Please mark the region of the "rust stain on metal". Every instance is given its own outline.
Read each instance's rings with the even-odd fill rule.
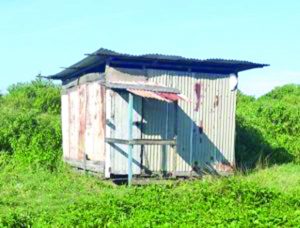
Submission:
[[[160,92],[156,94],[158,94],[158,95],[164,98],[166,98],[166,99],[174,102],[175,101],[179,101],[177,100],[181,99],[181,97],[174,93],[169,93],[163,92],[165,93]]]
[[[198,128],[199,132],[199,134],[203,134],[203,120],[201,120]]]
[[[201,99],[201,83],[197,82],[199,83],[195,83],[194,88],[194,89],[196,96],[196,106],[194,110],[195,111],[199,111]]]
[[[230,173],[234,171],[234,168],[231,164],[227,163],[218,163],[214,165],[214,167],[217,171],[222,172]]]
[[[161,101],[170,102],[172,101],[168,99],[164,96],[154,92],[150,91],[143,90],[131,89],[126,89],[130,92],[138,96],[140,96],[146,98],[150,98],[159,100]]]
[[[219,95],[216,95],[215,97],[214,104],[214,108],[216,108],[219,104]]]

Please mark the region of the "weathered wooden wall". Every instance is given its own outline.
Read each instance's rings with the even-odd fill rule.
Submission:
[[[75,162],[82,161],[85,165],[100,164],[101,167],[96,168],[104,172],[105,150],[105,123],[106,119],[105,114],[105,87],[101,86],[99,82],[95,81],[70,88],[64,91],[62,95],[62,120],[63,142],[63,153],[64,159],[70,162]]]

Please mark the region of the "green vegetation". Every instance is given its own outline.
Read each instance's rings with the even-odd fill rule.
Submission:
[[[300,171],[299,130],[299,104],[300,86],[290,85],[278,88],[258,99],[239,94],[237,116],[237,159],[241,167],[255,168],[228,178],[217,178],[207,177],[203,180],[177,181],[168,181],[164,183],[130,187],[118,186],[89,175],[76,173],[60,162],[61,154],[60,103],[59,87],[45,81],[37,80],[31,83],[21,84],[10,87],[7,95],[0,97],[0,227],[52,226],[57,227],[85,226],[136,227],[220,226],[243,227],[262,226],[266,227],[279,226],[300,227]],[[295,162],[282,165],[264,166],[288,161]],[[258,162],[263,166],[255,169]]]
[[[126,186],[113,186],[94,177],[77,174],[66,169],[53,173],[43,170],[35,171],[28,169],[17,170],[12,168],[7,168],[1,171],[0,178],[0,223],[4,226],[20,226],[24,225],[45,226],[79,226],[146,227],[157,226],[170,227],[182,225],[191,226],[241,226],[245,227],[262,226],[300,226],[300,200],[299,191],[295,191],[293,188],[281,189],[276,179],[283,180],[290,177],[290,175],[300,176],[300,167],[295,165],[287,165],[280,173],[276,169],[271,179],[266,177],[265,171],[255,172],[247,177],[240,176],[225,178],[188,181],[169,182],[169,183],[127,188]],[[291,183],[299,190],[299,181]],[[267,172],[272,173],[274,168],[270,168]],[[268,184],[262,181],[268,179]]]
[[[253,167],[260,161],[261,163],[276,164],[292,161],[299,163],[300,161],[300,85],[287,85],[285,86],[276,88],[269,93],[257,99],[238,93],[237,119],[236,150],[237,161],[240,166]]]
[[[55,86],[51,83],[40,80],[36,80],[31,83],[19,84],[12,86],[8,89],[8,95],[2,96],[0,100],[0,151],[4,151],[13,156],[13,160],[19,164],[29,165],[36,168],[41,166],[50,170],[56,169],[61,157],[61,139],[60,116],[60,92],[59,87]]]

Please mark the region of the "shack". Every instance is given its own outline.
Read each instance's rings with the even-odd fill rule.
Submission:
[[[239,72],[255,68],[261,68],[268,65],[245,61],[214,59],[201,60],[160,54],[134,55],[122,54],[102,48],[91,54],[86,54],[86,58],[54,75],[48,76],[48,78],[62,81],[62,120],[63,142],[63,157],[65,161],[79,168],[101,173],[106,179],[116,175],[127,175],[130,180],[133,175],[140,176],[151,175],[182,176],[199,175],[203,172],[229,173],[235,168],[235,117],[238,76]]]

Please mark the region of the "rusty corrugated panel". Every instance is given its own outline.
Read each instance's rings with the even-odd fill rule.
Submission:
[[[150,98],[162,101],[169,102],[169,103],[172,102],[176,101],[180,99],[182,99],[178,94],[172,93],[155,92],[142,90],[128,89],[126,90],[138,96],[145,98]]]
[[[180,72],[156,70],[147,70],[149,80],[168,86],[172,86],[180,90],[191,102],[185,102],[179,99],[178,122],[178,155],[176,159],[177,172],[182,173],[186,173],[191,171],[193,166],[197,165],[203,168],[204,166],[217,167],[221,166],[217,164],[225,164],[234,165],[234,143],[235,121],[235,105],[236,91],[230,91],[229,84],[228,75],[203,74],[199,73]],[[150,167],[157,171],[162,170],[162,168],[159,164],[162,159],[162,149],[157,147],[152,147],[147,158]],[[159,122],[151,128],[157,128],[153,131],[164,133],[166,127]],[[159,113],[153,113],[153,119],[160,119],[164,117]],[[157,137],[154,135],[150,136],[146,137]]]
[[[165,98],[167,100],[172,102],[177,101],[182,98],[176,94],[170,93],[164,93],[160,92],[162,93],[157,93],[159,96]]]
[[[165,98],[154,92],[142,90],[127,89],[127,91],[128,91],[138,96],[145,98],[149,98],[158,100],[168,102],[172,102],[172,101]]]

